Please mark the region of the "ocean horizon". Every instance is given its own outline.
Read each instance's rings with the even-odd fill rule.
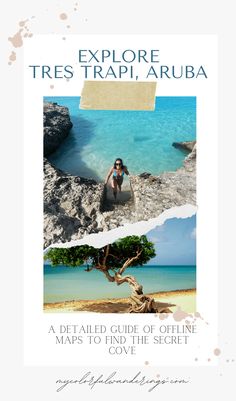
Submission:
[[[196,139],[196,97],[156,97],[155,111],[97,110],[79,110],[80,97],[45,97],[44,101],[57,103],[68,108],[73,126],[69,135],[55,152],[48,159],[58,168],[70,174],[95,179],[100,182],[104,181],[108,171],[117,157],[122,158],[130,173],[136,175],[145,172],[157,175],[165,171],[174,171],[182,166],[183,161],[187,153],[173,147],[172,142],[191,141]]]
[[[75,268],[62,265],[58,266],[52,266],[49,264],[44,264],[44,302],[49,303],[76,300],[86,300],[109,298],[117,298],[130,296],[130,289],[127,283],[118,286],[114,283],[110,283],[100,271],[94,270],[90,272],[85,271],[86,266],[75,267]],[[161,292],[196,288],[196,265],[181,265],[173,266],[167,265],[163,266],[155,265],[147,265],[145,266],[132,267],[127,269],[126,274],[130,274],[134,276],[141,285],[142,283],[144,293]]]

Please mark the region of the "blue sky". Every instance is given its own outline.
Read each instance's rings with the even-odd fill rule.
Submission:
[[[149,240],[155,243],[156,255],[158,255],[147,264],[168,265],[196,265],[196,215],[192,216],[193,217],[182,219],[175,218],[167,220],[162,226],[158,226],[154,229],[148,232],[146,235]]]

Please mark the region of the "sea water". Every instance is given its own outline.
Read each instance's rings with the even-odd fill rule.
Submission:
[[[44,268],[44,302],[50,303],[53,302],[60,302],[72,300],[95,299],[129,297],[131,292],[128,284],[125,283],[119,286],[114,283],[107,281],[105,277],[100,271],[94,270],[87,272],[85,266],[75,268],[66,266],[61,266],[53,267],[45,263]],[[196,266],[156,266],[148,265],[140,267],[132,267],[127,269],[128,274],[134,275],[138,282],[143,285],[143,289],[144,293],[167,291],[196,288]]]
[[[116,157],[122,158],[131,174],[138,174],[146,172],[156,175],[166,171],[173,171],[182,166],[186,153],[172,146],[172,142],[191,141],[196,139],[196,97],[156,97],[155,111],[139,111],[85,110],[79,109],[80,97],[44,97],[45,101],[55,102],[60,105],[68,107],[73,127],[69,135],[57,150],[48,158],[55,166],[71,174],[95,179],[103,182]]]

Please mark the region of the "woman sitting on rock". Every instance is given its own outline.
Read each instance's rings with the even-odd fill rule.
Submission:
[[[123,163],[122,159],[118,158],[117,158],[114,163],[114,164],[109,171],[105,181],[105,184],[106,186],[112,174],[112,185],[114,198],[116,199],[117,195],[117,189],[118,187],[120,193],[121,191],[121,187],[123,182],[124,174],[129,175],[128,169],[127,168]]]

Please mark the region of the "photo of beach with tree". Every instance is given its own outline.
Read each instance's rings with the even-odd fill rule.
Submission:
[[[196,97],[155,97],[155,111],[105,110],[80,110],[80,97],[45,97],[43,111],[44,159],[44,250],[56,243],[66,243],[83,238],[87,235],[111,230],[132,223],[158,217],[162,212],[173,207],[196,203]]]
[[[155,228],[143,236],[131,235],[117,240],[100,248],[85,245],[63,248],[51,248],[45,252],[44,279],[44,312],[85,312],[108,313],[172,313],[179,308],[193,314],[196,310],[196,215],[189,218],[173,218],[168,220],[162,225]]]

